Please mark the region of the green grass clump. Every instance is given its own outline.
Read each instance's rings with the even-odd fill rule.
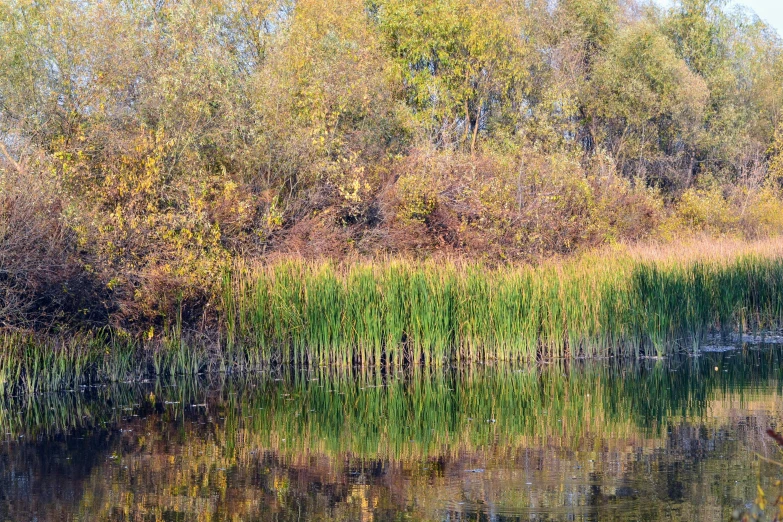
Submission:
[[[593,257],[556,265],[493,268],[455,263],[413,263],[401,261],[371,265],[340,266],[292,260],[251,270],[238,268],[226,277],[225,329],[229,340],[245,345],[263,345],[263,361],[325,365],[411,365],[440,366],[452,361],[528,361],[542,358],[662,355],[675,351],[696,349],[709,332],[727,333],[781,328],[783,318],[783,259],[744,255],[729,261],[669,262],[638,261],[627,257],[609,261]]]

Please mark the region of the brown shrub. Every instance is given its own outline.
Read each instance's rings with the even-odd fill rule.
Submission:
[[[589,161],[586,168],[575,155],[525,153],[512,162],[506,157],[486,155],[475,157],[464,154],[429,151],[416,151],[401,161],[397,167],[398,175],[393,198],[394,228],[417,229],[428,233],[432,248],[449,248],[479,257],[527,258],[553,254],[563,254],[622,240],[639,240],[653,233],[662,219],[663,202],[657,193],[646,188],[642,182],[634,183],[617,175],[613,165],[603,165],[597,160]]]
[[[105,321],[107,310],[104,299],[99,294],[99,286],[93,270],[79,262],[73,236],[66,229],[61,218],[64,207],[59,184],[39,165],[21,165],[7,160],[0,164],[0,320],[5,326],[48,327],[64,323]]]

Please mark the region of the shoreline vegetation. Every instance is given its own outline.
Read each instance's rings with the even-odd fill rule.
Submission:
[[[545,360],[614,357],[661,357],[680,352],[695,352],[708,335],[728,337],[743,332],[774,332],[783,326],[783,244],[776,240],[757,242],[701,242],[686,246],[616,248],[534,266],[513,265],[489,267],[472,262],[452,260],[428,261],[392,260],[343,264],[287,259],[256,266],[239,263],[222,274],[219,323],[211,338],[182,324],[181,314],[161,332],[140,338],[107,328],[62,336],[39,336],[21,331],[9,331],[0,336],[0,396],[67,389],[96,382],[132,381],[157,376],[249,372],[273,366],[360,367],[386,372],[420,368],[443,368],[453,364],[526,363]]]
[[[696,349],[709,331],[724,333],[780,329],[783,324],[783,257],[738,256],[721,260],[692,260],[644,261],[617,253],[613,259],[594,254],[561,263],[529,267],[488,268],[474,263],[460,264],[446,261],[417,263],[397,261],[353,265],[343,269],[329,263],[283,262],[254,269],[238,268],[224,276],[223,297],[227,350],[240,343],[258,347],[262,361],[276,360],[285,363],[325,365],[406,365],[441,366],[451,361],[485,362],[491,360],[514,362],[554,358],[660,355],[683,349]]]
[[[783,232],[783,39],[762,20],[721,0],[678,0],[664,8],[646,0],[127,0],[7,0],[0,7],[0,395],[69,388],[84,382],[133,380],[149,375],[242,371],[271,364],[438,368],[454,362],[516,361],[603,356],[654,356],[696,348],[706,333],[780,329],[781,239]]]

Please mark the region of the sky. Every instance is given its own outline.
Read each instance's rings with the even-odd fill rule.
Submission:
[[[742,5],[752,10],[763,20],[776,29],[779,35],[783,38],[783,0],[732,0],[731,5]],[[671,5],[671,0],[659,0],[658,3],[662,5]]]
[[[752,10],[762,19],[777,30],[778,34],[783,36],[783,0],[742,0],[733,2],[734,4],[746,6]]]

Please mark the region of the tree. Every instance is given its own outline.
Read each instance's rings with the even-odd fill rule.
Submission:
[[[491,120],[509,108],[516,106],[524,94],[528,77],[521,60],[529,50],[521,35],[514,34],[506,20],[509,15],[508,4],[499,0],[469,1],[465,0],[407,1],[403,0],[381,0],[370,4],[387,50],[395,61],[397,76],[404,87],[405,101],[411,108],[429,140],[443,147],[462,147],[475,152],[480,130],[491,127]]]
[[[671,177],[670,173],[689,168],[681,162],[690,160],[700,134],[708,92],[704,81],[697,75],[690,71],[684,61],[678,58],[664,35],[653,24],[641,22],[624,29],[607,49],[595,66],[586,103],[588,117],[597,121],[600,134],[596,137],[598,145],[608,149],[618,163],[620,171],[632,176]]]
[[[694,73],[703,78],[709,91],[709,98],[706,109],[704,127],[697,153],[698,170],[712,173],[726,179],[737,179],[754,170],[771,142],[773,131],[779,119],[781,98],[780,63],[781,41],[774,31],[767,27],[758,19],[740,10],[728,13],[725,0],[681,0],[665,14],[661,22],[664,31],[672,42],[677,53]]]

